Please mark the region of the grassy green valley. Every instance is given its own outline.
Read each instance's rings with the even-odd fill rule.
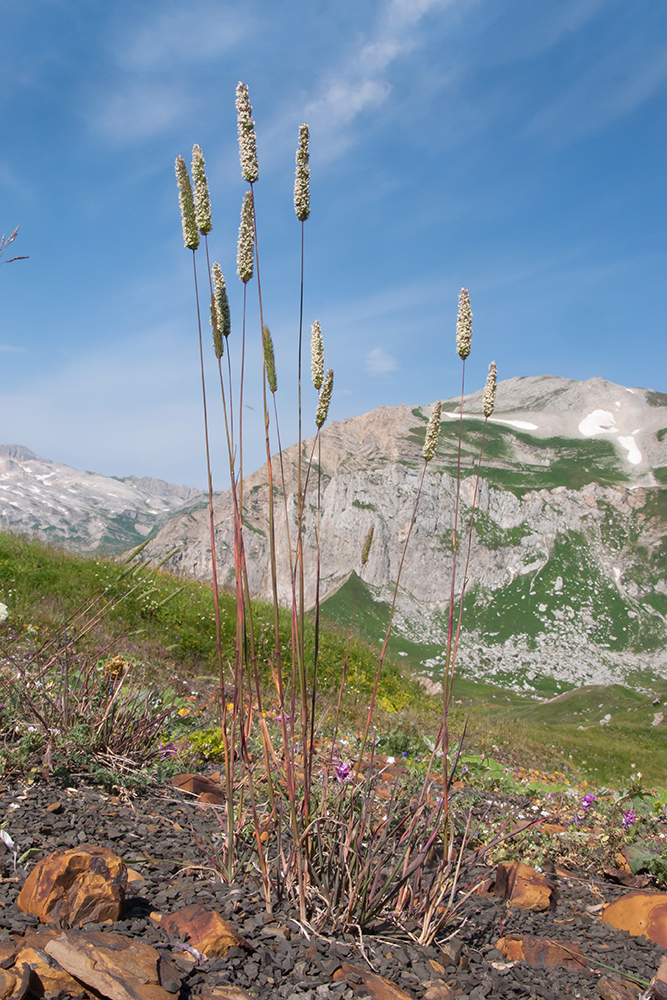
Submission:
[[[148,688],[181,696],[187,687],[211,698],[217,686],[213,598],[209,587],[142,566],[130,571],[120,559],[84,558],[19,536],[0,534],[0,600],[10,609],[2,640],[5,648],[35,649],[70,624],[78,608],[103,593],[98,605],[104,612],[94,630],[76,642],[99,657],[122,653]],[[598,784],[622,784],[634,763],[649,782],[663,786],[667,769],[667,737],[664,723],[653,724],[660,709],[652,702],[667,699],[667,681],[655,680],[641,691],[619,685],[571,687],[545,678],[538,691],[521,692],[459,672],[455,678],[451,723],[456,734],[468,724],[467,750],[501,762],[568,774],[573,782],[584,777]],[[441,647],[420,645],[396,632],[391,640],[379,687],[376,739],[379,750],[415,756],[427,749],[422,737],[436,732],[440,715],[439,698],[429,696],[414,677],[424,673],[422,661],[437,656]],[[388,607],[374,599],[362,582],[357,593],[341,727],[354,738],[372,690],[379,648],[386,628]],[[331,723],[343,668],[357,581],[351,578],[323,607],[325,626],[320,633],[320,704],[316,722],[325,736]],[[254,602],[254,627],[267,709],[274,701],[266,641],[273,615],[270,606]],[[233,595],[222,594],[221,617],[225,664],[232,663],[235,638],[235,601]],[[285,615],[281,619],[281,647],[285,664],[290,662],[289,621]],[[492,621],[497,611],[492,602],[486,613]],[[472,606],[468,621],[480,625]],[[312,649],[313,623],[308,626],[308,641]],[[196,731],[194,719],[189,719],[188,732]]]

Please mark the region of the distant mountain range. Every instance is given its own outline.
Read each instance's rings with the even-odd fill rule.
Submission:
[[[118,479],[90,472],[82,472],[40,457],[22,445],[1,445],[0,450],[0,525],[2,529],[31,535],[81,551],[121,552],[139,544],[177,511],[197,502],[200,492],[185,486],[176,486],[149,477],[139,478],[131,476]]]
[[[499,382],[495,413],[486,428],[479,506],[474,523],[459,666],[466,676],[546,695],[583,683],[649,683],[651,675],[667,675],[667,395],[646,389],[622,387],[598,378],[583,382],[542,375]],[[382,634],[423,463],[421,451],[431,406],[398,406],[331,424],[323,430],[317,468],[321,483],[322,592],[326,614],[347,626],[363,541],[371,524],[375,529],[373,548],[363,574],[355,626],[374,641]],[[146,480],[117,480],[66,470],[81,480],[78,507],[68,497],[60,471],[50,482],[57,485],[58,504],[41,477],[68,468],[7,455],[0,486],[14,508],[1,516],[12,530],[39,532],[42,517],[47,536],[84,549],[153,535],[145,554],[159,560],[178,547],[170,565],[174,572],[207,579],[212,571],[206,497],[182,487],[149,488]],[[401,581],[393,649],[417,669],[437,675],[442,663],[452,562],[452,536],[458,431],[458,399],[443,402],[442,430],[436,456],[430,463]],[[257,596],[269,597],[266,469],[262,468],[244,481],[244,517],[251,589]],[[463,535],[467,535],[477,456],[483,430],[480,391],[464,398],[462,463]],[[283,600],[289,596],[284,524],[295,534],[297,448],[284,452],[285,495],[274,478]],[[224,492],[214,499],[219,576],[226,585],[234,580],[232,498]],[[305,517],[306,593],[314,593],[317,505],[313,472]],[[27,463],[27,478],[15,478]]]

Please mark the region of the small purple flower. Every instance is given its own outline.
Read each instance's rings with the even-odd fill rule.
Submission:
[[[580,823],[584,821],[586,814],[597,799],[596,795],[592,793],[587,793],[582,799],[579,806],[579,813],[574,818],[574,823]]]
[[[335,774],[338,781],[344,781],[349,779],[352,768],[348,762],[343,762],[336,765],[335,770]]]
[[[160,759],[164,760],[169,759],[173,757],[178,755],[178,750],[174,745],[173,741],[166,744],[162,744],[160,751]]]
[[[639,817],[633,808],[624,811],[622,815],[622,825],[624,830],[628,831],[632,826],[638,822]]]

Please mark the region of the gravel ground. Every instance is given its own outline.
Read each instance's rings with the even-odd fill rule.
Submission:
[[[582,872],[557,874],[558,899],[553,912],[537,913],[509,908],[496,897],[472,895],[457,926],[448,928],[441,942],[430,948],[422,948],[388,928],[373,934],[344,934],[331,938],[305,932],[287,911],[265,914],[259,885],[251,880],[243,884],[223,884],[212,871],[193,834],[192,822],[212,836],[221,830],[213,808],[195,805],[175,789],[124,800],[91,788],[60,789],[38,784],[28,788],[5,789],[0,796],[0,823],[15,842],[18,860],[15,868],[12,850],[6,850],[2,859],[5,877],[0,881],[0,941],[37,926],[36,918],[21,913],[14,903],[23,882],[35,862],[56,849],[89,842],[115,851],[143,880],[132,884],[120,922],[105,929],[135,936],[158,948],[170,950],[185,979],[181,997],[197,996],[205,985],[236,985],[258,998],[300,998],[312,1000],[364,996],[367,990],[359,983],[356,994],[347,982],[334,981],[333,975],[342,963],[353,963],[389,979],[410,996],[421,999],[431,982],[442,978],[455,993],[478,1000],[488,997],[519,998],[599,997],[601,974],[620,980],[628,976],[648,981],[654,976],[665,950],[643,938],[633,938],[602,923],[588,909],[622,896],[628,890]],[[152,909],[166,913],[194,902],[215,909],[252,944],[252,952],[232,948],[227,956],[199,966],[148,917]],[[532,968],[523,963],[508,963],[495,947],[498,938],[506,934],[535,935],[581,945],[590,969],[582,972]],[[444,972],[434,972],[433,961],[444,967]],[[47,811],[57,801],[62,807]]]

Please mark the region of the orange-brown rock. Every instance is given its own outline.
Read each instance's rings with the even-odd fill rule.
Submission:
[[[355,993],[372,996],[374,1000],[411,1000],[409,995],[397,987],[390,981],[355,965],[343,963],[333,976],[334,981],[346,980]]]
[[[666,1000],[667,996],[667,960],[663,955],[658,970],[650,985],[649,996],[654,1000]]]
[[[602,975],[597,985],[597,991],[602,1000],[637,1000],[641,991],[639,987],[633,987],[629,984],[613,980]]]
[[[18,963],[11,969],[11,974],[14,979],[14,987],[10,994],[11,1000],[22,1000],[28,993],[30,989],[31,973],[30,965],[26,963]]]
[[[512,906],[521,909],[528,909],[536,911],[544,911],[555,907],[556,899],[556,889],[554,883],[533,868],[520,862],[500,863],[495,871],[495,880],[491,890],[500,895]]]
[[[116,921],[119,917],[127,881],[127,869],[121,859],[106,849],[92,845],[82,845],[76,848],[58,850],[37,863],[25,882],[17,900],[18,909],[37,916],[42,923],[53,923],[63,928],[88,922]]]
[[[573,971],[581,972],[587,969],[587,963],[580,946],[570,942],[564,942],[547,938],[542,938],[526,935],[508,935],[496,941],[496,946],[509,961],[523,961],[532,966],[543,968],[563,968]]]
[[[203,1000],[253,1000],[252,996],[237,987],[220,985],[210,985],[204,984],[199,995]]]
[[[602,914],[602,921],[609,923],[615,928],[628,931],[631,935],[638,936],[645,935],[663,947],[667,947],[667,893],[650,893],[637,891],[628,893],[607,906]]]
[[[59,936],[60,931],[52,928],[41,928],[35,931],[29,930],[21,935],[15,934],[11,935],[13,941],[15,953],[20,949],[26,947],[31,947],[44,951],[47,942]]]
[[[202,775],[196,774],[184,773],[175,775],[172,781],[173,786],[181,790],[198,796],[199,801],[220,804],[224,804],[224,794],[220,785],[214,781]]]
[[[427,988],[423,995],[424,1000],[450,1000],[454,995],[453,989],[443,982],[433,984]]]
[[[226,956],[230,947],[242,947],[252,951],[251,945],[226,921],[216,912],[199,905],[191,905],[161,917],[161,925],[166,934],[176,937],[185,934],[190,945],[209,958]]]
[[[5,942],[0,942],[0,968],[8,970],[14,962],[14,958],[19,946],[14,941],[9,941]]]
[[[217,805],[223,805],[225,800],[224,795],[221,788],[211,792],[202,792],[198,797],[197,801],[204,804]]]
[[[7,1000],[13,993],[15,989],[17,981],[16,976],[11,972],[0,968],[0,1000]]]
[[[23,947],[16,957],[16,965],[28,964],[32,970],[31,983],[31,990],[41,995],[57,994],[63,992],[67,994],[76,995],[81,992],[81,986],[75,979],[58,964],[56,960],[42,950],[31,947]]]
[[[160,955],[155,949],[144,943],[120,934],[95,931],[87,932],[71,930],[64,932],[57,938],[49,942],[46,948],[47,953],[74,977],[111,1000],[174,1000],[174,994],[167,991],[160,982],[159,969]]]

